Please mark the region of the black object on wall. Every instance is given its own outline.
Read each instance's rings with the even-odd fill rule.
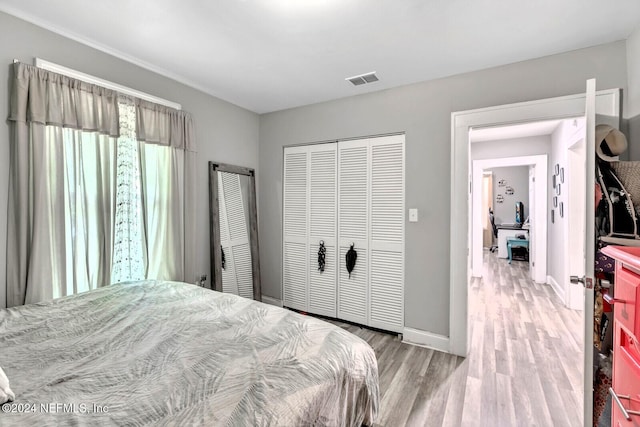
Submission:
[[[357,257],[357,253],[354,248],[354,244],[351,244],[350,249],[347,251],[346,256],[346,267],[349,274],[349,278],[351,277],[351,273],[353,270],[355,266]]]

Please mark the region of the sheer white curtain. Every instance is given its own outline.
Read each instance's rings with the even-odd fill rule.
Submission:
[[[116,198],[114,236],[114,256],[113,260],[111,282],[118,283],[130,280],[140,280],[146,277],[144,241],[144,224],[142,216],[142,194],[140,168],[140,158],[135,128],[136,117],[134,105],[128,99],[124,99],[119,102],[120,137],[117,142],[116,177]]]
[[[193,200],[195,183],[192,164],[195,160],[192,121],[188,114],[135,99],[126,99],[112,91],[23,64],[14,64],[10,120],[11,158],[7,264],[7,305],[14,306],[64,296],[127,280],[146,278],[181,280],[193,277],[193,239],[195,234]]]

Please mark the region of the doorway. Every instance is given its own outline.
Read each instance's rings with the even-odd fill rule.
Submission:
[[[557,268],[567,261],[562,244],[547,242],[564,239],[568,218],[558,216],[552,223],[549,213],[558,211],[552,202],[558,198],[553,180],[556,164],[566,166],[562,152],[568,148],[567,129],[573,129],[573,118],[490,127],[491,139],[483,138],[484,129],[473,128],[469,131],[472,188],[471,201],[472,278],[468,289],[470,349],[468,357],[470,367],[483,366],[473,375],[478,375],[483,383],[493,379],[511,391],[496,410],[502,411],[499,417],[505,425],[527,424],[534,420],[541,425],[579,426],[583,418],[582,397],[582,364],[583,356],[581,313],[566,307],[564,298],[551,283],[563,282],[565,268]],[[493,173],[493,211],[499,233],[498,251],[491,252],[482,245],[482,216],[487,207],[482,202],[482,175],[488,171]],[[505,236],[512,239],[522,235],[527,241],[529,256],[528,261],[508,259]],[[499,155],[504,154],[533,154],[531,155],[478,159],[488,154]],[[530,222],[524,226],[522,217],[517,217],[516,210],[521,205]],[[568,175],[562,185],[569,185]],[[571,208],[565,202],[564,207],[568,212]]]
[[[450,236],[450,329],[449,348],[452,353],[466,356],[470,347],[467,318],[468,308],[468,286],[471,269],[471,257],[470,248],[472,224],[472,218],[470,214],[471,196],[471,163],[469,153],[469,130],[475,127],[500,126],[529,122],[562,119],[586,115],[590,125],[585,127],[588,144],[593,145],[596,116],[598,123],[609,123],[619,126],[620,108],[620,89],[615,89],[595,92],[595,81],[591,80],[587,82],[587,94],[581,94],[452,113],[451,196],[451,207],[452,224]],[[591,393],[588,387],[592,381],[591,363],[586,352],[583,372],[584,396],[584,421],[589,425],[592,404]],[[590,337],[593,327],[593,312],[584,311],[584,318],[581,323],[584,328],[582,336]],[[584,295],[585,306],[593,306],[593,292],[591,288]],[[588,252],[582,261],[585,266],[593,265],[593,257]],[[586,234],[592,231],[593,226],[592,221],[586,223]],[[587,150],[587,157],[593,162],[594,150]],[[584,186],[588,194],[593,194],[593,188]]]
[[[472,218],[470,214],[471,196],[471,188],[470,184],[471,172],[469,130],[473,128],[487,128],[531,122],[563,119],[580,116],[585,112],[585,94],[580,94],[553,98],[452,113],[451,191],[450,208],[452,225],[450,235],[450,324],[449,351],[455,355],[466,356],[469,348],[467,319],[468,307],[468,286],[471,268],[471,259],[470,252],[471,242]],[[613,123],[620,118],[620,89],[597,91],[596,98],[596,111],[599,123]]]
[[[536,282],[546,283],[547,269],[547,171],[548,153],[527,156],[505,157],[477,160],[473,158],[475,153],[472,146],[471,154],[472,160],[472,210],[470,214],[472,219],[471,234],[471,246],[472,250],[471,273],[472,277],[482,277],[483,265],[483,243],[482,239],[483,227],[482,220],[484,207],[482,205],[482,173],[488,169],[520,166],[534,168],[534,173],[536,194],[534,199],[538,201],[534,206],[529,200],[529,184],[519,185],[515,188],[507,182],[504,185],[504,190],[493,195],[494,204],[499,201],[513,207],[514,214],[509,221],[507,214],[497,218],[500,223],[506,222],[515,223],[515,208],[514,201],[524,202],[526,209],[533,221],[529,221],[528,231],[530,244],[534,245],[529,248],[531,264],[531,275]],[[509,145],[520,139],[522,144],[531,144],[532,138],[543,139],[540,135],[523,138],[510,138],[506,140]],[[505,242],[498,241],[499,253],[505,252]],[[496,182],[493,188],[500,189],[500,183]],[[495,141],[501,141],[497,139],[492,141],[492,148],[496,147]],[[471,142],[478,145],[483,142]],[[546,149],[546,145],[540,145]]]

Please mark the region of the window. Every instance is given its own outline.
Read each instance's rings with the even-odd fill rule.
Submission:
[[[193,239],[195,234],[194,185],[195,144],[192,119],[188,113],[138,98],[130,98],[113,90],[16,62],[14,68],[9,122],[11,127],[11,181],[9,191],[7,261],[7,303],[9,307],[73,294],[124,281],[143,279],[180,280],[193,276]]]

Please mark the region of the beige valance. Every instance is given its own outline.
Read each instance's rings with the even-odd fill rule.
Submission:
[[[118,100],[118,95],[115,91],[91,84],[29,65],[15,62],[11,97],[9,120],[19,122],[33,122],[49,125],[66,127],[86,131],[93,131],[115,137],[119,137]]]
[[[136,105],[136,134],[139,141],[153,144],[169,146],[188,151],[196,151],[193,120],[189,113],[139,99],[134,99],[121,95],[115,91],[22,63],[15,63],[10,108],[9,120],[19,122],[31,122],[97,132],[114,137],[120,137],[119,112],[118,105],[119,99]]]
[[[188,113],[168,107],[142,100],[136,99],[136,124],[137,140],[149,143],[170,146],[188,151],[196,151],[194,130],[192,116]]]

